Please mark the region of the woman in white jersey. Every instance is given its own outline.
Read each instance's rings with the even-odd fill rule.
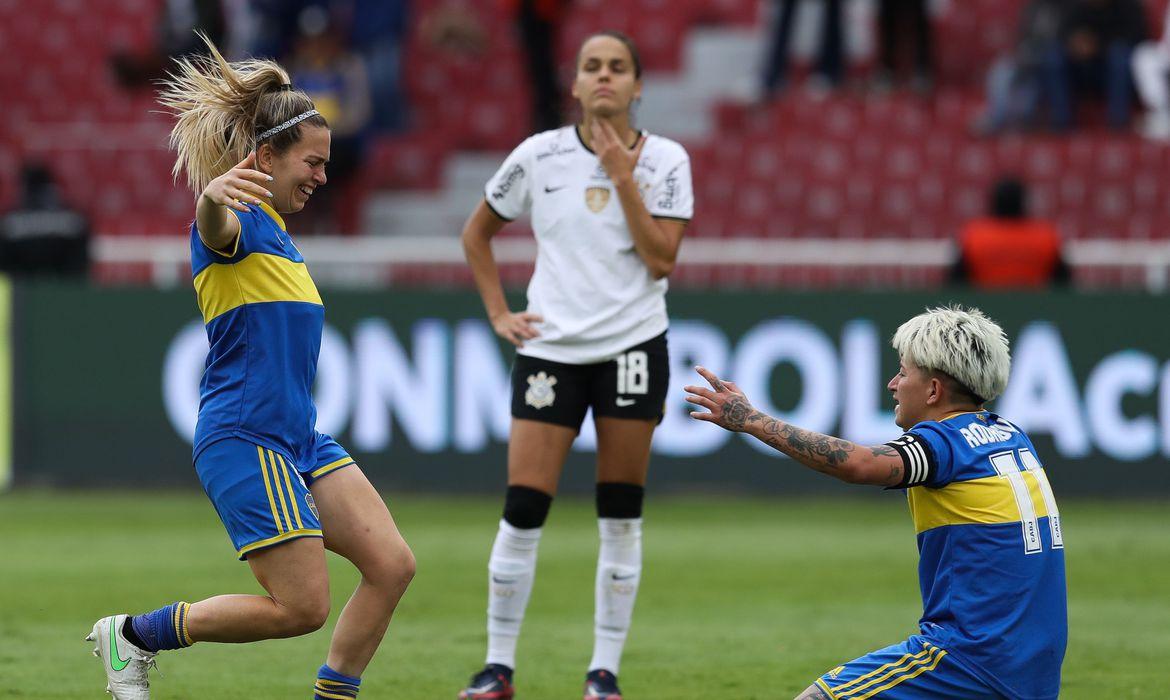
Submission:
[[[676,142],[633,129],[629,111],[641,93],[641,64],[631,39],[614,31],[588,36],[579,50],[572,93],[583,109],[581,123],[532,136],[515,149],[485,188],[485,198],[470,215],[462,235],[465,252],[495,332],[518,347],[512,374],[512,424],[508,455],[508,486],[503,515],[489,561],[488,649],[486,665],[458,696],[466,700],[512,699],[516,643],[533,581],[539,540],[568,451],[590,407],[597,434],[597,507],[601,542],[596,581],[595,645],[585,682],[585,700],[621,700],[616,677],[640,579],[642,504],[653,432],[662,415],[668,383],[666,288],[693,205],[688,153]],[[526,310],[508,309],[489,241],[507,222],[529,212],[539,249]]]

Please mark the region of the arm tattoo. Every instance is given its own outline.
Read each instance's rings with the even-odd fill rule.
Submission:
[[[824,472],[831,472],[843,463],[854,451],[856,446],[848,441],[796,427],[771,418],[764,418],[763,429],[765,443],[797,459],[811,468]]]
[[[900,459],[891,465],[884,485],[891,486],[902,483],[903,467]],[[900,458],[899,453],[893,448],[888,445],[878,445],[870,448],[872,453],[875,457],[889,457]]]
[[[755,417],[759,413],[751,411],[750,405],[743,396],[733,395],[723,406],[722,411],[727,427],[733,430],[742,431],[750,420]]]

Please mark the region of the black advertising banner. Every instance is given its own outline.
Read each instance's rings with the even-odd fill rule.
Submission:
[[[901,322],[927,307],[955,301],[978,306],[1002,324],[1012,340],[1013,371],[1009,389],[992,407],[1030,433],[1059,493],[1094,495],[1170,495],[1170,330],[1162,320],[1167,301],[1144,295],[909,293],[670,293],[671,386],[666,417],[656,433],[650,483],[659,490],[805,492],[843,488],[748,439],[691,420],[681,387],[696,380],[692,366],[700,363],[736,381],[758,407],[804,426],[872,445],[898,436],[886,384],[898,365],[888,341]],[[16,486],[48,485],[66,487],[197,486],[189,455],[207,341],[190,290],[99,289],[51,283],[18,283],[12,290],[12,420],[14,479]],[[327,321],[316,389],[319,429],[338,437],[381,488],[453,492],[494,491],[503,488],[512,351],[496,340],[473,292],[323,291]],[[594,436],[587,420],[565,471],[564,486],[580,491],[592,483]]]

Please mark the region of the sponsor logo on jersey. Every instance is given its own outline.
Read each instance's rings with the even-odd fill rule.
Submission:
[[[521,164],[516,164],[508,173],[497,187],[492,194],[492,198],[498,200],[503,199],[516,183],[525,176],[525,168]]]
[[[677,169],[682,166],[677,166],[669,172],[664,182],[664,189],[657,203],[657,208],[665,210],[673,210],[679,187],[678,182]]]
[[[538,161],[546,159],[550,157],[571,154],[578,152],[578,147],[574,145],[564,146],[566,145],[553,145],[547,150],[536,155],[536,160]]]
[[[556,395],[553,387],[557,382],[556,376],[547,375],[543,370],[534,375],[528,375],[527,380],[529,387],[525,394],[525,403],[537,409],[553,405]]]
[[[588,207],[593,213],[598,213],[606,207],[610,198],[610,190],[605,187],[588,187],[585,193],[585,200]]]

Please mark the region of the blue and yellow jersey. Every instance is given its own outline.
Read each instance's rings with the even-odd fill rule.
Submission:
[[[923,635],[1006,696],[1016,698],[1057,698],[1067,637],[1067,611],[1063,540],[1058,509],[1042,463],[1029,438],[1015,426],[989,411],[954,414],[942,420],[921,422],[891,444],[902,454],[907,473],[904,479],[920,552],[919,574],[924,610],[920,625]]]
[[[200,387],[201,398],[194,444],[195,456],[211,442],[230,436],[242,438],[292,457],[298,464],[312,462],[316,414],[311,392],[315,377],[324,320],[324,306],[299,251],[290,238],[281,216],[267,205],[249,205],[248,213],[233,211],[242,227],[233,251],[223,253],[205,246],[194,223],[191,227],[192,274],[198,302],[205,323],[210,347]]]

